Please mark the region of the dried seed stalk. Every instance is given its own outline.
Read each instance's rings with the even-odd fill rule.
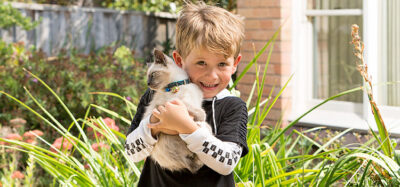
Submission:
[[[368,68],[367,64],[365,64],[363,56],[364,49],[364,45],[358,33],[359,29],[359,26],[353,23],[352,28],[352,43],[354,46],[354,54],[358,59],[356,62],[357,68],[367,85],[365,87],[374,117],[378,127],[381,140],[380,141],[382,144],[382,148],[385,154],[393,159],[393,151],[392,147],[387,130],[382,117],[374,99],[373,96],[371,76],[369,76],[368,72]]]

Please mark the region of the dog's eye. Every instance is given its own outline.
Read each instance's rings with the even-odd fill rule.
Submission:
[[[155,77],[157,74],[157,72],[153,72],[152,74],[151,72],[151,77]]]

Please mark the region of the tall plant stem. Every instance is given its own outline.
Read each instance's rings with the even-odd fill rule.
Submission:
[[[385,155],[393,159],[393,149],[391,144],[389,135],[385,125],[382,117],[375,101],[373,97],[372,84],[371,78],[368,73],[368,67],[363,58],[364,45],[358,33],[359,26],[355,24],[352,27],[352,34],[351,32],[352,39],[352,43],[354,46],[354,54],[357,58],[356,65],[357,63],[357,68],[364,80],[366,84],[365,89],[367,93],[372,112],[377,125],[380,137],[381,140],[376,140],[382,143],[382,149]]]

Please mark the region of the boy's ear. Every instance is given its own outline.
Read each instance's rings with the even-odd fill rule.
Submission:
[[[234,60],[234,62],[233,66],[234,66],[232,74],[236,72],[237,68],[238,65],[241,60],[242,57],[240,53]]]
[[[163,52],[159,50],[155,49],[154,49],[153,53],[154,55],[154,59],[155,57],[154,62],[157,64],[161,64],[165,66],[167,66],[167,63],[166,58]]]
[[[173,52],[173,58],[175,62],[178,67],[182,68],[182,62],[183,60],[179,53],[175,50]]]

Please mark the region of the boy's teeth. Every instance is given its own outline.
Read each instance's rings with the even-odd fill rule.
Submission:
[[[203,83],[202,82],[203,86],[208,87],[214,87],[218,84],[207,84]]]

